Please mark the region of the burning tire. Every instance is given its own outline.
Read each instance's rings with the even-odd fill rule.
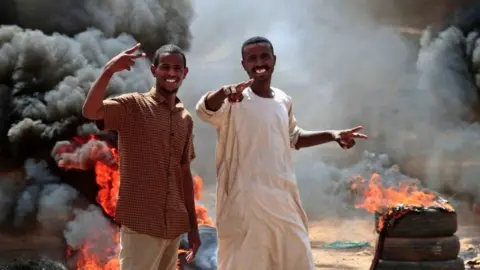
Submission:
[[[379,213],[375,213],[375,227],[379,233],[379,237],[373,265],[376,265],[375,270],[393,270],[397,269],[420,270],[456,270],[465,269],[464,263],[462,259],[458,257],[460,249],[460,242],[458,237],[454,235],[457,230],[457,216],[453,208],[449,207],[442,208],[426,207],[416,207],[401,205],[386,210],[383,214]]]
[[[376,270],[436,270],[464,270],[464,260],[458,258],[454,260],[443,261],[421,262],[412,262],[390,261],[386,261],[380,260],[375,269]]]
[[[435,237],[444,237],[453,236],[456,232],[458,227],[457,220],[457,214],[454,212],[447,212],[440,210],[431,208],[421,212],[410,212],[395,220],[395,225],[384,228],[386,237],[404,237],[408,238]],[[380,214],[376,213],[375,216],[375,224],[379,224]],[[378,233],[378,226],[377,231]]]
[[[380,259],[384,260],[393,261],[426,262],[431,261],[445,261],[457,259],[458,254],[460,250],[460,243],[457,236],[450,236],[448,237],[426,238],[398,238],[386,237],[384,240],[382,255]]]

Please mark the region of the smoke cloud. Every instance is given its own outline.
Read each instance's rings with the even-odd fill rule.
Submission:
[[[296,169],[302,200],[310,216],[343,215],[353,206],[344,204],[348,193],[348,182],[352,175],[379,171],[387,183],[396,184],[402,179],[417,179],[429,188],[458,197],[477,198],[480,188],[474,179],[480,167],[476,156],[479,130],[474,121],[474,109],[478,101],[478,88],[476,84],[475,35],[455,26],[426,31],[422,37],[410,38],[377,17],[388,4],[381,5],[380,1],[361,1],[357,3],[332,1],[312,1],[304,0],[293,6],[275,1],[262,2],[261,7],[248,1],[237,5],[197,3],[196,10],[199,15],[192,26],[192,31],[195,35],[188,58],[191,72],[181,93],[191,109],[201,94],[224,85],[247,79],[240,65],[240,46],[245,39],[254,35],[267,36],[273,43],[277,57],[277,63],[274,84],[292,96],[297,120],[303,128],[312,130],[346,128],[362,124],[372,139],[360,143],[355,150],[343,151],[334,144],[295,152]],[[214,130],[197,120],[196,129],[196,148],[203,158],[195,163],[197,172],[207,179],[214,179],[212,167],[215,148]],[[421,22],[423,13],[413,9],[411,13],[405,13],[403,22],[408,26],[409,21]],[[212,24],[212,17],[233,23]],[[378,154],[363,153],[365,149]],[[393,7],[389,14],[396,15]]]
[[[143,50],[150,54],[158,47],[167,42],[175,43],[188,50],[187,59],[190,72],[179,94],[192,113],[195,104],[206,91],[247,78],[240,64],[240,46],[245,39],[255,35],[267,36],[273,43],[277,57],[274,85],[292,96],[298,122],[305,129],[332,129],[363,125],[372,138],[350,151],[343,151],[334,144],[296,152],[295,160],[301,196],[310,217],[351,213],[348,185],[352,175],[360,174],[368,178],[371,172],[379,172],[388,184],[396,184],[403,178],[417,178],[427,186],[439,191],[476,197],[480,190],[474,176],[478,174],[478,161],[474,154],[478,148],[479,127],[475,124],[479,82],[478,33],[473,31],[478,24],[473,20],[463,24],[459,15],[453,25],[438,32],[426,31],[421,43],[409,39],[377,18],[382,12],[382,2],[314,0],[301,0],[293,5],[287,0],[254,2],[249,0],[233,4],[225,1],[169,1],[147,0],[131,2],[120,0],[98,1],[9,0],[0,3],[2,25],[0,29],[0,164],[3,170],[21,169],[27,176],[21,177],[25,184],[18,186],[14,180],[0,181],[0,211],[0,221],[10,219],[16,224],[22,224],[28,215],[35,214],[42,225],[55,229],[63,228],[68,243],[78,247],[88,236],[90,228],[99,228],[108,223],[94,206],[73,212],[74,220],[69,220],[78,193],[56,176],[58,168],[50,166],[52,153],[61,153],[54,160],[69,160],[73,164],[88,167],[95,150],[79,148],[81,160],[68,159],[70,145],[64,141],[73,137],[100,133],[96,127],[81,117],[81,107],[89,88],[105,63],[122,50],[141,42]],[[215,130],[196,119],[195,140],[198,158],[193,168],[210,184],[214,183]],[[153,83],[148,60],[138,60],[132,71],[119,73],[113,79],[107,91],[108,96],[129,92],[148,90]],[[88,147],[106,147],[101,142],[93,141]],[[405,14],[418,21],[422,13]]]

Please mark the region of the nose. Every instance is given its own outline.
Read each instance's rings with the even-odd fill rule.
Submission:
[[[261,60],[263,59],[258,58],[255,63],[256,66],[259,67],[263,66],[264,65],[264,61]]]
[[[175,70],[172,68],[168,69],[167,75],[168,74],[170,76],[175,76],[176,74]]]

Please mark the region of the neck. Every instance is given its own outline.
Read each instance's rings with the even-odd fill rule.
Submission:
[[[272,96],[271,91],[271,79],[266,79],[268,80],[263,80],[261,81],[257,80],[253,81],[252,85],[250,87],[253,92],[257,95],[261,97],[270,97]]]
[[[170,107],[174,107],[176,103],[176,92],[178,91],[169,91],[157,85],[155,89],[155,94],[160,95],[167,100],[168,103]]]

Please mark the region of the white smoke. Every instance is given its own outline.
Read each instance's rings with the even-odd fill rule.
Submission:
[[[196,10],[198,15],[192,26],[194,37],[188,57],[190,72],[181,93],[182,98],[193,106],[200,96],[223,85],[247,79],[240,63],[240,48],[243,41],[254,35],[265,36],[272,41],[277,57],[277,64],[273,84],[292,96],[299,125],[308,130],[335,129],[363,125],[371,140],[359,142],[355,150],[343,151],[334,144],[296,152],[297,177],[303,202],[313,216],[330,213],[341,214],[349,207],[341,203],[349,189],[339,189],[339,179],[346,179],[358,172],[354,164],[373,163],[361,155],[364,150],[386,154],[406,178],[417,178],[432,189],[476,196],[480,191],[472,176],[478,173],[478,167],[464,165],[477,163],[473,155],[478,135],[477,126],[467,123],[472,105],[477,102],[477,91],[469,65],[462,53],[466,51],[466,37],[453,27],[442,31],[438,37],[427,32],[421,44],[418,37],[415,43],[394,27],[378,21],[372,14],[381,13],[383,6],[378,2],[351,2],[302,0],[293,6],[284,1],[253,3],[249,1],[235,4],[197,2]],[[196,171],[208,180],[214,179],[215,131],[198,119],[196,123],[196,149],[202,159],[194,163]],[[419,21],[423,13],[415,11],[411,13]],[[386,181],[391,182],[393,176],[387,174]],[[211,24],[217,20],[223,23]]]
[[[114,239],[111,234],[112,226],[103,214],[101,209],[91,204],[86,210],[78,209],[74,209],[73,213],[75,218],[66,224],[64,235],[68,245],[74,249],[79,249],[85,244],[86,240],[99,250],[98,254],[102,254],[106,247],[113,247],[116,245],[112,242]]]

